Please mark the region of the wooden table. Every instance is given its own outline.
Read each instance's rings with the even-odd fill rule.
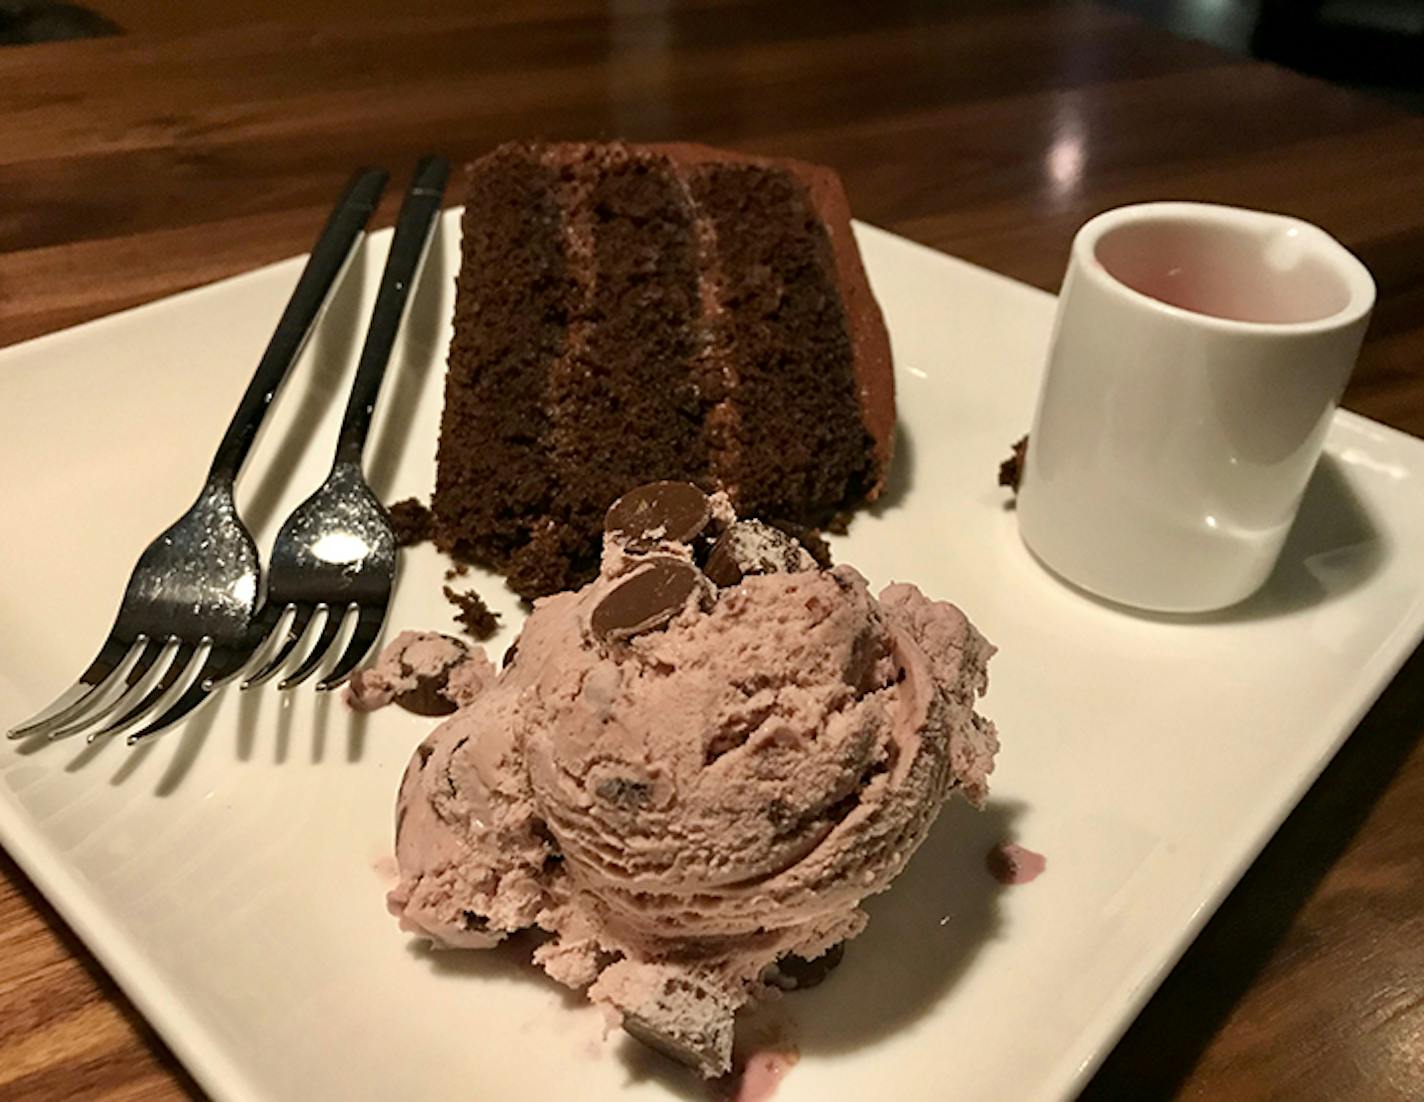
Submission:
[[[157,5],[134,0],[88,0],[130,31],[113,39],[0,50],[0,346],[303,251],[350,167],[368,160],[403,169],[428,147],[467,158],[508,137],[688,137],[824,161],[841,169],[859,217],[1044,288],[1057,286],[1073,229],[1102,208],[1148,198],[1203,199],[1287,211],[1323,225],[1363,257],[1379,281],[1379,308],[1346,404],[1402,429],[1424,435],[1424,122],[1344,91],[1161,34],[1109,9],[1076,2],[700,2],[533,0],[529,3],[358,5],[333,0]],[[1086,1093],[1093,1100],[1162,1098],[1424,1099],[1424,656],[1416,654],[1148,1006]],[[47,1099],[196,1097],[196,1088],[8,859],[0,877],[0,1098]]]

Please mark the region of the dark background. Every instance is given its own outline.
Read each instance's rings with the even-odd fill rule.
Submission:
[[[1174,33],[1206,41],[1223,49],[1269,61],[1385,97],[1408,109],[1424,112],[1424,0],[1104,0]],[[48,41],[131,31],[187,30],[239,20],[253,22],[281,15],[284,5],[269,0],[205,0],[194,4],[175,0],[94,0],[85,6],[40,0],[0,0],[0,44]],[[301,4],[306,16],[325,8],[331,21],[341,21],[348,6],[329,0]],[[400,7],[416,17],[425,5],[415,0]]]

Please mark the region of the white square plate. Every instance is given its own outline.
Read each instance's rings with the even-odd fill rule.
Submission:
[[[1135,617],[1091,601],[1048,577],[1024,552],[995,469],[1029,420],[1053,311],[1053,297],[864,226],[859,240],[894,337],[903,430],[899,469],[887,505],[858,519],[833,551],[878,584],[904,578],[959,604],[1000,648],[985,705],[1004,741],[986,812],[953,803],[893,891],[870,902],[871,924],[824,986],[783,1000],[803,1056],[776,1098],[1063,1099],[1073,1094],[1417,642],[1424,626],[1424,443],[1342,412],[1281,564],[1264,593],[1226,614],[1189,621]],[[416,950],[385,912],[393,798],[406,757],[430,723],[391,709],[363,718],[306,689],[285,697],[271,689],[227,696],[184,728],[140,748],[62,742],[28,754],[0,746],[0,838],[203,1084],[219,1099],[582,1099],[704,1097],[680,1072],[640,1058],[619,1036],[603,1041],[601,1016],[545,979],[514,951],[436,955]],[[0,464],[5,530],[0,556],[0,722],[29,715],[76,677],[107,629],[128,571],[144,544],[187,505],[300,268],[297,259],[0,352]],[[373,237],[282,398],[241,495],[264,548],[280,520],[323,476],[360,330],[389,234]],[[458,230],[446,214],[373,435],[374,483],[387,500],[430,491]],[[450,628],[451,610],[440,594],[444,562],[427,546],[408,553],[389,626]],[[1008,837],[1048,855],[1048,871],[1033,884],[1003,888],[984,871],[985,850]],[[468,577],[505,617],[497,655],[522,619],[513,598],[493,577]]]

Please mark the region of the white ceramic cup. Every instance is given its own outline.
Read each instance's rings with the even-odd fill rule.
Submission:
[[[1199,612],[1233,605],[1258,589],[1272,570],[1321,450],[1329,422],[1355,362],[1375,296],[1373,280],[1361,262],[1323,230],[1293,218],[1215,205],[1169,202],[1127,206],[1094,217],[1075,235],[1016,507],[1021,536],[1037,558],[1062,578],[1111,601],[1162,612]]]

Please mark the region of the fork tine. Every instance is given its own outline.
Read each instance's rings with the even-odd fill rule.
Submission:
[[[294,687],[308,679],[326,658],[341,630],[350,612],[357,607],[354,602],[347,605],[344,609],[328,608],[320,634],[315,645],[301,665],[278,685],[279,690],[286,690]]]
[[[168,689],[187,664],[193,648],[174,635],[169,635],[162,644],[157,656],[143,675],[133,679],[122,695],[77,723],[50,738],[58,738],[62,735],[73,735],[88,728],[87,742],[93,742],[132,719],[143,708]],[[116,714],[122,719],[111,719]]]
[[[200,677],[192,682],[179,698],[160,716],[127,736],[127,745],[132,746],[148,738],[168,730],[188,717],[191,713],[216,696],[212,687],[205,685],[204,679]]]
[[[383,604],[378,607],[360,606],[356,627],[344,653],[330,671],[316,686],[316,691],[327,691],[337,688],[344,683],[365,658],[380,635],[385,619],[388,605]]]
[[[150,638],[145,641],[144,648],[122,679],[122,687],[97,709],[89,710],[61,726],[50,729],[47,734],[48,739],[55,740],[73,735],[103,720],[140,695],[157,675],[162,672],[163,665],[176,647],[176,640],[170,637],[162,640]]]
[[[9,730],[8,738],[16,739],[38,734],[48,729],[65,724],[96,703],[115,685],[121,681],[143,650],[148,638],[140,634],[132,643],[124,644],[110,635],[77,683],[44,709]]]
[[[216,695],[214,691],[241,671],[248,658],[246,650],[239,648],[223,648],[215,646],[209,651],[204,664],[182,694],[155,719],[151,719],[146,725],[128,734],[126,743],[130,746],[172,728]]]
[[[8,730],[6,738],[14,740],[37,734],[76,715],[99,691],[99,686],[87,684],[81,681],[73,685],[52,702],[26,720]]]
[[[292,604],[270,604],[261,609],[246,637],[256,643],[242,644],[230,650],[231,661],[213,661],[210,667],[221,672],[213,673],[205,670],[204,678],[210,689],[248,672],[262,669],[284,640],[295,618],[296,606]]]
[[[283,611],[290,608],[295,612],[287,629],[286,637],[274,656],[267,661],[256,673],[249,676],[243,681],[242,688],[247,690],[266,681],[282,667],[302,640],[318,606],[289,604]]]
[[[202,672],[202,685],[207,692],[221,687],[242,671],[251,658],[251,651],[243,645],[224,647],[214,645],[209,654],[207,663]]]
[[[92,733],[88,737],[91,743],[146,718],[171,699],[187,684],[189,672],[201,670],[213,642],[205,636],[196,645],[180,641],[169,666],[150,687],[139,702],[124,711],[121,716]],[[203,655],[200,662],[193,661],[198,654]]]

